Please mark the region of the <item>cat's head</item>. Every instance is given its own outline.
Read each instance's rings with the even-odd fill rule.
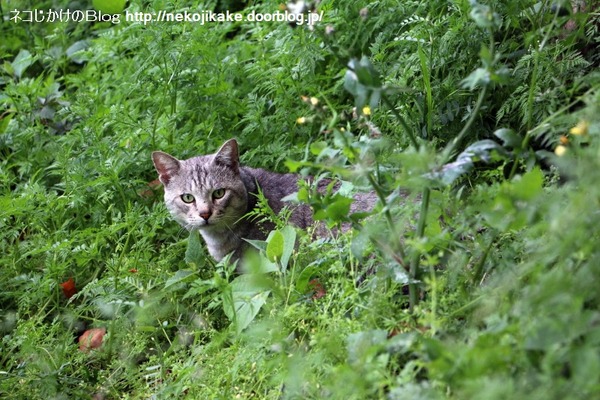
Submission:
[[[223,144],[216,154],[195,157],[185,160],[179,160],[172,156],[163,152],[153,152],[152,157],[154,165],[164,186],[165,192],[164,196],[166,205],[173,218],[188,230],[199,229],[208,229],[221,230],[228,229],[247,212],[248,195],[245,187],[240,177],[238,147],[236,140],[232,139]]]

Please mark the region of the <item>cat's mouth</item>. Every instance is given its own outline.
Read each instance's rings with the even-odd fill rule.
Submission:
[[[193,224],[196,229],[202,230],[207,229],[211,229],[219,225],[217,221],[211,219],[207,220],[202,219],[195,221]]]
[[[183,224],[185,228],[189,231],[194,230],[202,230],[213,226],[214,224],[204,220],[188,220],[183,223]]]

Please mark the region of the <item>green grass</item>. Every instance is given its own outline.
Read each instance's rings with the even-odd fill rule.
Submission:
[[[467,1],[349,2],[329,0],[318,5],[325,18],[312,28],[281,23],[229,22],[211,24],[107,22],[1,23],[0,57],[0,397],[20,399],[57,398],[322,399],[478,398],[587,399],[600,395],[599,272],[600,128],[597,13],[592,2],[588,11],[560,17],[546,2],[513,0],[492,7]],[[348,198],[301,189],[297,198],[310,203],[331,229],[350,221],[355,229],[332,240],[316,240],[262,209],[255,217],[275,219],[277,229],[248,262],[250,273],[238,277],[229,261],[216,264],[205,253],[197,235],[188,235],[167,214],[149,154],[156,149],[183,157],[213,152],[231,136],[239,140],[245,165],[342,179],[345,192],[374,190],[381,200],[366,221],[347,214]],[[233,2],[129,1],[127,11],[190,11],[210,9],[275,12],[280,5],[272,0],[253,5]],[[26,6],[2,0],[2,11],[10,18],[12,10],[83,9],[89,4],[47,0]],[[84,330],[106,328],[101,347],[83,352],[78,341]],[[68,299],[62,284],[73,278],[76,293]],[[559,144],[567,150],[560,157],[553,152]]]

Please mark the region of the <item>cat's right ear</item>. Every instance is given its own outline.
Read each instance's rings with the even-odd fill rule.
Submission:
[[[160,151],[156,151],[152,153],[152,157],[154,165],[159,175],[159,179],[164,185],[168,185],[173,176],[174,176],[179,172],[180,166],[180,161],[168,154]]]

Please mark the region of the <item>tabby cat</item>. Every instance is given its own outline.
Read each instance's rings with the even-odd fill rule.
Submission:
[[[232,252],[234,259],[240,258],[248,243],[242,239],[265,240],[266,234],[275,227],[269,223],[258,223],[246,215],[257,206],[257,194],[260,189],[272,210],[277,214],[287,205],[292,211],[289,221],[300,228],[306,228],[313,223],[311,207],[303,204],[295,205],[283,202],[283,198],[297,191],[300,176],[295,174],[281,174],[240,165],[239,160],[238,145],[235,139],[230,139],[214,154],[179,160],[163,152],[157,151],[152,153],[153,163],[165,188],[164,197],[167,208],[175,220],[188,230],[198,230],[206,243],[210,255],[218,261]],[[357,195],[350,211],[369,210],[375,202],[375,195],[371,193]],[[329,182],[320,181],[317,189],[322,192]]]

